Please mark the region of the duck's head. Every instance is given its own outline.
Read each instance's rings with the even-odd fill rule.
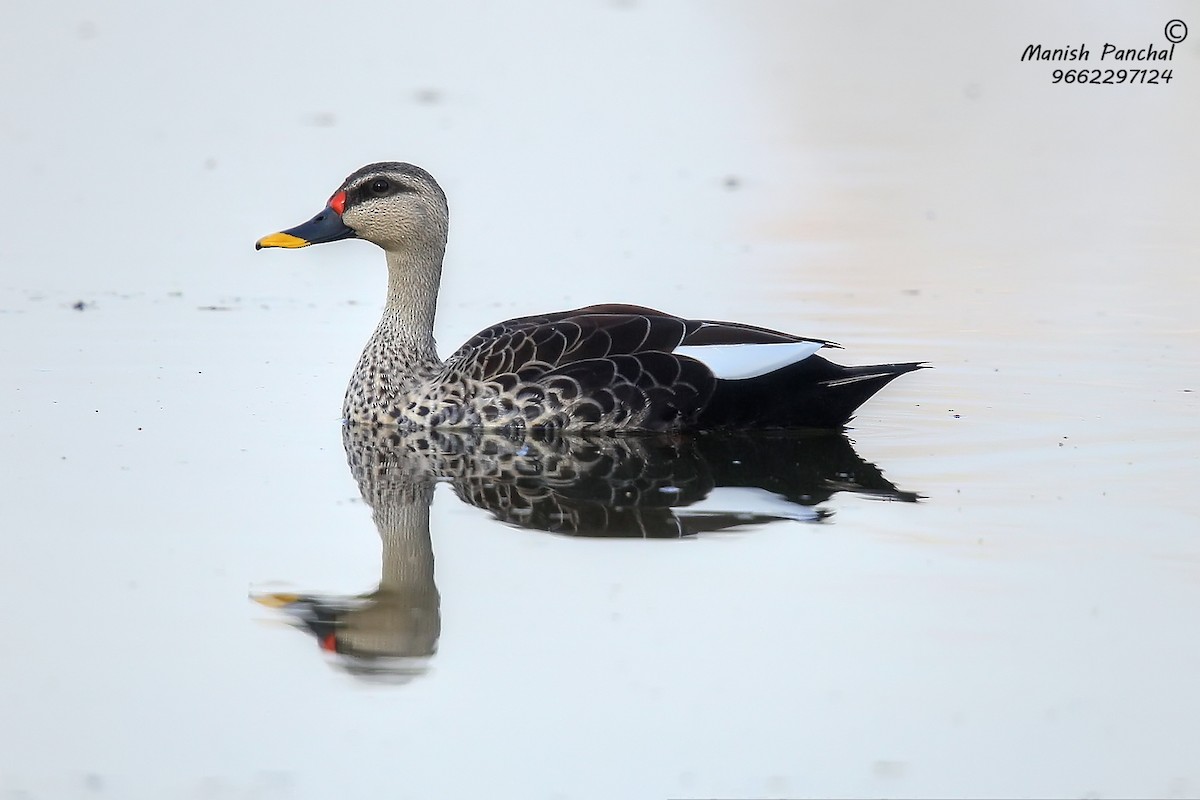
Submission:
[[[295,227],[263,237],[256,244],[256,249],[273,247],[294,248],[349,238],[360,238],[378,245],[388,251],[444,247],[448,230],[448,208],[443,190],[428,172],[411,164],[396,162],[383,162],[365,166],[350,175],[330,198],[325,208],[310,220]]]

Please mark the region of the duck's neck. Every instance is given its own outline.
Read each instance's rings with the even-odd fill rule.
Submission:
[[[343,405],[343,415],[346,419],[363,422],[394,422],[423,384],[436,375],[441,366],[436,349],[433,332],[445,239],[437,240],[397,250],[387,250],[388,294],[382,318],[362,352],[347,389]]]
[[[344,407],[344,415],[351,419],[369,419],[373,413],[395,406],[413,389],[436,372],[440,365],[433,333],[441,265],[441,249],[423,250],[387,251],[388,277],[388,294],[382,318],[362,352],[348,387]]]
[[[387,299],[383,314],[372,340],[385,347],[400,369],[426,366],[439,363],[433,333],[441,271],[442,252],[434,249],[426,250],[387,251],[388,279]]]

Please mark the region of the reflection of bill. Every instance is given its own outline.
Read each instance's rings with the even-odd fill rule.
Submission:
[[[575,536],[622,538],[679,538],[784,520],[822,522],[832,513],[821,505],[839,491],[913,503],[919,495],[897,489],[876,467],[860,458],[842,433],[803,434],[794,432],[620,437],[591,437],[427,431],[401,433],[397,429],[347,425],[343,439],[352,472],[383,542],[382,575],[375,590],[356,596],[272,593],[254,596],[259,603],[284,611],[297,626],[308,631],[342,668],[361,678],[403,682],[424,672],[440,638],[440,598],[435,582],[429,519],[436,483],[447,482],[462,501],[487,511],[507,525]]]

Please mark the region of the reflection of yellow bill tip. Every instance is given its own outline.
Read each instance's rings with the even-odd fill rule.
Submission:
[[[285,593],[269,593],[271,594],[251,595],[252,599],[260,604],[270,608],[283,608],[293,604],[299,600],[299,596],[295,594]]]
[[[303,239],[284,232],[269,234],[256,242],[256,249],[270,248],[274,247],[294,249],[308,246],[311,243]]]

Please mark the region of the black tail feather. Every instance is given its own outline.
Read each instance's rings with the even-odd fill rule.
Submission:
[[[850,367],[838,365],[815,354],[794,364],[757,377],[737,380],[718,380],[714,394],[697,421],[697,427],[704,429],[740,428],[840,428],[845,426],[862,404],[896,377],[928,365],[916,362]]]

